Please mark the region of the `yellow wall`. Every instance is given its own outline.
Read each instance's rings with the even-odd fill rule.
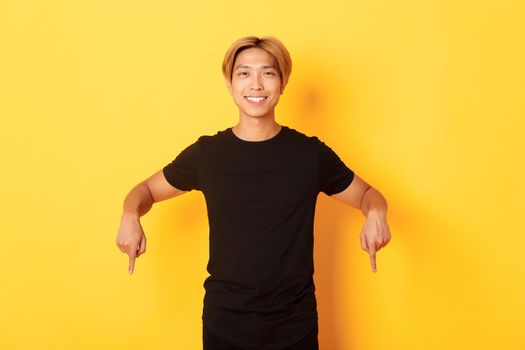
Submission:
[[[148,239],[147,253],[137,260],[134,275],[127,275],[128,258],[115,245],[123,199],[131,187],[171,161],[183,148],[202,134],[212,134],[237,122],[239,114],[224,85],[219,67],[227,46],[240,36],[272,34],[282,39],[291,53],[294,65],[290,81],[276,112],[276,121],[325,140],[355,172],[380,190],[388,199],[392,242],[378,253],[378,272],[372,274],[368,256],[360,247],[359,235],[364,219],[360,212],[320,193],[316,215],[315,272],[320,319],[321,350],[432,349],[524,349],[525,278],[522,254],[525,238],[523,227],[524,167],[525,2],[519,0],[455,1],[311,1],[291,2],[199,1],[192,4],[173,1],[11,1],[0,4],[0,51],[1,243],[0,336],[3,349],[201,349],[202,300],[208,250],[206,206],[201,191],[158,204],[141,220]]]

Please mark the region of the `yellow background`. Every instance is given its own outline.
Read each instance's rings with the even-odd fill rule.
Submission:
[[[148,239],[147,252],[137,260],[134,275],[127,275],[128,258],[115,244],[124,197],[133,186],[158,170],[200,135],[212,134],[238,122],[238,111],[225,87],[219,67],[227,47],[240,36],[272,34],[280,38],[290,50],[294,66],[290,81],[276,111],[276,121],[325,140],[358,175],[380,190],[388,200],[392,241],[378,253],[378,273],[372,273],[368,255],[360,248],[359,235],[364,219],[360,212],[320,193],[315,224],[315,269],[322,350],[429,349],[524,349],[525,281],[523,254],[525,95],[525,3],[521,1],[279,1],[252,2],[240,1],[26,1],[10,0],[0,4],[1,240],[0,336],[2,349],[201,349],[201,317],[208,252],[208,226],[203,194],[196,191],[156,205],[141,221]]]

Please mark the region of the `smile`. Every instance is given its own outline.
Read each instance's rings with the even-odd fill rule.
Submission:
[[[250,96],[244,96],[244,98],[248,100],[250,103],[259,104],[263,103],[267,98],[267,96],[254,97]]]

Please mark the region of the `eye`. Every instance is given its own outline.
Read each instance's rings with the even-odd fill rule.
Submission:
[[[236,75],[240,76],[244,76],[242,75],[247,74],[247,72],[243,71],[240,72]]]
[[[276,74],[274,72],[268,71],[264,73],[268,73],[270,75],[275,76]]]

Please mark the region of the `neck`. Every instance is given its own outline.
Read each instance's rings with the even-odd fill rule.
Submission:
[[[232,129],[236,136],[244,140],[251,141],[263,141],[273,137],[279,132],[282,126],[276,122],[274,118],[243,118],[241,117],[238,123]]]

